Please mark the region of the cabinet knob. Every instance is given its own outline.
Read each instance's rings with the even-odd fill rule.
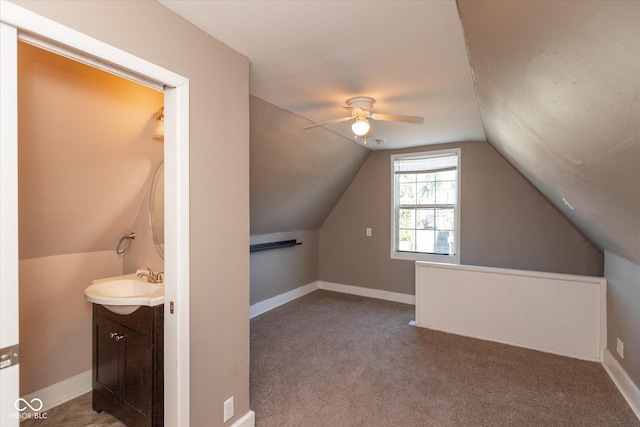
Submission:
[[[118,342],[121,340],[124,340],[125,339],[125,335],[117,335],[115,338],[117,343]]]
[[[119,334],[119,332],[111,332],[109,335],[109,336],[112,340],[113,338],[118,336]]]

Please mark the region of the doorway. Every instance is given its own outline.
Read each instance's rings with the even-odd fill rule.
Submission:
[[[183,77],[71,29],[47,20],[12,3],[2,2],[0,81],[2,85],[2,95],[0,146],[0,163],[2,171],[0,182],[0,231],[2,235],[2,247],[0,251],[0,291],[1,297],[0,348],[18,347],[18,313],[17,150],[17,43],[19,39],[130,79],[144,83],[151,82],[165,88],[165,177],[169,185],[165,188],[166,238],[165,265],[165,301],[171,301],[182,309],[173,314],[165,303],[165,419],[168,425],[188,425],[189,413],[189,231],[189,152],[188,111],[189,81]],[[12,405],[18,397],[18,365],[13,365],[0,370],[1,393],[3,397],[0,409],[0,424],[8,426],[17,426],[20,420],[9,415],[15,412]]]
[[[83,290],[92,280],[132,273],[138,268],[149,267],[156,271],[164,271],[163,261],[155,249],[149,231],[149,188],[156,167],[163,158],[163,142],[151,136],[155,118],[164,101],[161,92],[22,42],[18,42],[18,102],[19,120],[18,135],[20,328],[20,395],[28,401],[33,397],[43,401],[42,412],[91,389],[92,305],[85,300]],[[122,255],[116,254],[116,246],[121,236],[136,232],[136,238]]]

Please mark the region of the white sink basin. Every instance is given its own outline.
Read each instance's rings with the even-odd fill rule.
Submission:
[[[148,282],[146,277],[141,278],[137,278],[135,273],[132,274],[95,280],[84,290],[85,298],[90,302],[102,305],[109,310],[115,313],[123,315],[131,314],[141,306],[156,306],[164,303],[164,283],[157,284]]]

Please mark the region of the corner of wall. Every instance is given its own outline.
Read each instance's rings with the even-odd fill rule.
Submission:
[[[605,250],[605,277],[607,281],[607,322],[608,350],[613,359],[617,362],[637,388],[640,383],[640,334],[638,334],[638,325],[640,325],[640,265],[635,264],[630,261],[611,252]],[[617,352],[617,342],[618,338],[624,344],[623,357]]]
[[[265,250],[251,253],[250,260],[251,277],[250,282],[250,301],[251,305],[267,300],[318,280],[319,274],[319,230],[301,230],[300,231],[282,232],[251,236],[251,244],[295,239],[302,244],[289,247]]]

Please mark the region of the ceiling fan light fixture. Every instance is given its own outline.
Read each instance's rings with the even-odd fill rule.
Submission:
[[[363,118],[356,118],[356,120],[352,125],[352,130],[356,136],[362,136],[366,135],[369,131],[370,127],[370,125],[366,117],[361,117]]]

